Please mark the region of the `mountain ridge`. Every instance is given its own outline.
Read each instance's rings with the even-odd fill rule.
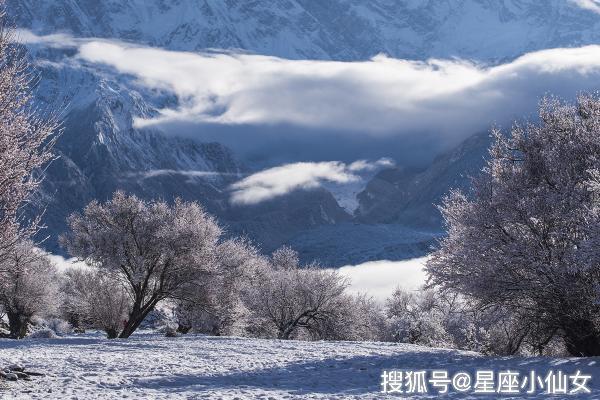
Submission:
[[[323,2],[311,0],[256,0],[249,2],[210,0],[111,0],[99,2],[91,0],[7,0],[8,10],[18,26],[41,34],[68,32],[79,37],[97,37],[121,39],[174,50],[198,51],[212,48],[227,49],[240,49],[261,54],[297,59],[366,60],[381,52],[397,58],[418,59],[458,57],[486,62],[511,59],[528,52],[554,47],[569,47],[598,43],[600,38],[600,16],[569,1],[549,0],[542,5],[536,0],[468,0],[459,2],[418,0],[399,1],[383,0],[339,0]]]

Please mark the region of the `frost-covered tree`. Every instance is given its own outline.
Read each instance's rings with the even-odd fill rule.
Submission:
[[[84,300],[88,293],[91,292],[93,282],[89,277],[88,271],[84,271],[76,268],[70,268],[65,271],[62,276],[60,289],[63,294],[63,300],[60,305],[59,311],[61,316],[70,324],[75,332],[80,332],[85,331],[85,328],[88,323],[86,304]]]
[[[131,309],[131,298],[126,288],[118,275],[95,269],[71,269],[65,272],[66,281],[63,287],[64,301],[62,305],[63,313],[75,328],[82,328],[86,325],[104,330],[109,339],[116,338],[122,329]]]
[[[339,300],[344,295],[349,281],[336,271],[322,269],[315,265],[301,266],[297,261],[295,264],[288,261],[299,258],[287,249],[275,252],[271,260],[273,265],[258,272],[252,289],[246,295],[245,303],[254,314],[259,324],[261,320],[266,321],[277,333],[277,337],[281,339],[289,339],[301,329],[311,332],[318,328],[319,324],[335,317]],[[284,264],[279,264],[282,253],[287,253]]]
[[[147,315],[161,300],[178,297],[203,276],[210,273],[214,268],[218,243],[222,230],[211,215],[206,213],[200,205],[176,200],[172,206],[160,201],[144,201],[134,196],[129,196],[121,192],[116,192],[112,199],[103,204],[93,201],[85,209],[83,214],[75,213],[68,218],[70,231],[61,237],[61,241],[70,254],[110,274],[117,274],[124,283],[132,300],[131,307],[119,337],[127,338],[135,331]]]
[[[483,308],[471,300],[455,293],[424,288],[416,291],[406,291],[398,288],[386,302],[386,312],[390,339],[394,341],[417,344],[434,347],[454,348],[475,351],[491,355],[563,355],[561,346],[557,346],[555,333],[544,326],[538,326],[528,319],[524,319],[505,308],[496,306]]]
[[[331,313],[328,319],[321,319],[316,322],[308,333],[311,339],[318,340],[377,341],[381,341],[388,340],[386,320],[385,315],[381,306],[378,302],[371,297],[365,294],[354,295],[346,294],[338,298],[335,306],[331,308]]]
[[[392,340],[405,343],[417,344],[434,347],[454,347],[455,343],[447,328],[449,315],[448,311],[435,291],[427,291],[409,292],[397,288],[392,295],[386,302],[386,313],[390,323]]]
[[[23,216],[23,206],[38,186],[42,175],[39,170],[52,159],[53,133],[57,128],[56,118],[44,115],[33,106],[32,87],[35,77],[29,64],[23,47],[15,43],[13,31],[6,26],[4,11],[0,11],[0,260],[20,241],[29,238],[38,230],[39,218],[29,222]],[[0,1],[0,10],[4,2]]]
[[[214,335],[244,335],[247,323],[248,311],[242,299],[242,293],[248,290],[250,280],[255,279],[256,271],[266,265],[266,260],[252,244],[246,239],[233,238],[217,245],[215,267],[210,275],[190,286],[188,293],[179,300],[174,313],[179,324],[179,330],[185,332],[192,328],[197,331]]]
[[[299,256],[297,252],[288,246],[282,246],[273,252],[271,256],[271,265],[273,269],[280,270],[293,270],[298,268],[300,263]]]
[[[600,355],[600,305],[598,294],[600,279],[600,201],[600,98],[596,95],[581,95],[573,106],[551,99],[542,101],[538,122],[514,126],[510,136],[506,137],[494,129],[495,142],[490,151],[490,160],[480,176],[473,180],[473,193],[452,192],[444,201],[441,209],[449,234],[426,265],[432,284],[461,293],[478,301],[481,307],[503,307],[520,319],[559,333],[563,337],[567,350],[573,355],[589,356]]]
[[[11,248],[0,265],[4,271],[0,275],[0,306],[8,318],[11,338],[23,338],[27,333],[28,327],[33,317],[47,315],[57,309],[60,299],[56,269],[41,251],[28,242],[21,242]]]

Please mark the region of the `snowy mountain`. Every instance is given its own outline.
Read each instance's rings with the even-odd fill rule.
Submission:
[[[362,191],[364,183],[342,188],[334,186],[298,191],[257,205],[233,207],[228,200],[230,184],[254,170],[223,144],[170,135],[157,128],[134,127],[134,118],[155,116],[159,110],[180,101],[171,92],[143,87],[132,77],[101,65],[72,60],[73,50],[32,46],[31,50],[43,77],[37,94],[40,105],[65,104],[64,130],[57,147],[60,158],[50,166],[43,190],[36,202],[39,209],[46,209],[44,221],[48,226],[46,248],[60,252],[55,239],[65,228],[65,217],[93,199],[105,199],[117,188],[148,198],[199,200],[233,232],[247,234],[269,251],[285,242],[299,248],[306,259],[319,257],[334,266],[382,258],[397,259],[425,254],[441,228],[439,215],[433,206],[450,187],[465,187],[466,177],[481,167],[487,141],[479,136],[470,139],[455,150],[438,157],[429,167],[407,167],[398,159],[398,167],[380,171]],[[533,50],[600,43],[600,16],[569,1],[503,0],[428,1],[362,0],[260,0],[248,1],[188,0],[7,0],[7,10],[17,26],[39,35],[65,33],[82,38],[111,38],[173,50],[197,51],[214,48],[277,56],[290,59],[365,60],[381,52],[399,58],[422,60],[434,57],[461,57],[489,64],[513,58]],[[349,212],[358,206],[355,217]]]
[[[176,50],[227,49],[241,49],[251,52],[293,58],[353,60],[369,58],[382,52],[397,58],[422,59],[433,57],[460,57],[487,61],[512,58],[530,51],[556,47],[569,47],[600,42],[600,18],[594,13],[576,6],[575,2],[560,0],[539,1],[535,0],[435,0],[339,0],[327,1],[305,0],[264,0],[242,1],[200,0],[8,0],[8,5],[19,26],[31,29],[38,34],[69,32],[76,36],[115,38]]]
[[[358,206],[354,211],[353,221],[329,225],[320,225],[294,235],[290,241],[305,259],[319,259],[327,265],[339,266],[383,259],[396,260],[423,256],[429,253],[443,230],[441,215],[435,206],[440,204],[445,194],[452,188],[467,190],[471,177],[476,175],[484,165],[490,140],[489,135],[482,133],[470,137],[454,149],[439,155],[428,168],[421,169],[398,166],[382,170],[369,180],[365,188],[356,195]]]

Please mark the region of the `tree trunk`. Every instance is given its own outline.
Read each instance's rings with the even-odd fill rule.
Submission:
[[[68,321],[71,325],[73,328],[73,332],[76,333],[85,333],[85,329],[82,324],[81,317],[79,314],[75,313],[70,313],[68,317]]]
[[[135,307],[130,314],[122,332],[120,333],[119,338],[128,338],[132,334],[133,334],[146,317],[154,308],[157,302],[158,301],[153,301],[140,309]]]
[[[17,313],[13,313],[7,312],[7,316],[9,321],[9,325],[10,337],[16,339],[20,339],[26,336],[29,322],[29,318]]]
[[[190,325],[178,324],[178,326],[176,330],[177,332],[182,334],[186,334],[191,330],[192,326]]]
[[[569,321],[563,325],[564,337],[566,348],[569,353],[574,356],[582,356],[586,357],[593,356],[600,356],[600,333],[591,320],[580,319]]]
[[[127,338],[134,333],[144,319],[148,312],[143,314],[143,316],[141,312],[139,313],[133,313],[129,315],[129,318],[125,324],[124,328],[120,334],[118,338]]]
[[[109,328],[105,329],[105,330],[108,339],[114,339],[118,337],[118,333],[116,329],[112,328]]]
[[[291,335],[294,331],[296,327],[295,325],[288,325],[288,326],[284,328],[279,330],[278,335],[278,339],[287,340],[289,339]]]
[[[286,331],[280,331],[278,334],[278,339],[284,340],[288,340],[290,335],[290,333]]]

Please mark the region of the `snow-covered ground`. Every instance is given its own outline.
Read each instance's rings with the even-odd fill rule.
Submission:
[[[490,369],[500,372],[508,369],[526,374],[531,370],[544,374],[551,369],[572,373],[579,370],[596,378],[600,373],[598,359],[489,358],[468,352],[426,348],[412,345],[365,342],[312,342],[261,340],[230,337],[212,337],[189,335],[169,339],[155,333],[143,332],[125,340],[105,340],[98,333],[55,339],[0,340],[0,360],[1,364],[20,363],[28,369],[46,372],[48,376],[38,377],[29,382],[23,381],[5,383],[0,394],[1,399],[202,399],[206,398],[241,399],[257,398],[264,399],[315,398],[321,399],[376,398],[391,396],[380,393],[381,371],[390,369],[421,370],[443,369],[451,372],[464,371],[474,374],[477,369]],[[600,385],[591,382],[592,394],[581,395],[581,398],[600,398]],[[487,395],[487,398],[519,398],[520,396]],[[453,392],[451,398],[470,397]],[[546,398],[545,394],[539,393],[536,398]]]

